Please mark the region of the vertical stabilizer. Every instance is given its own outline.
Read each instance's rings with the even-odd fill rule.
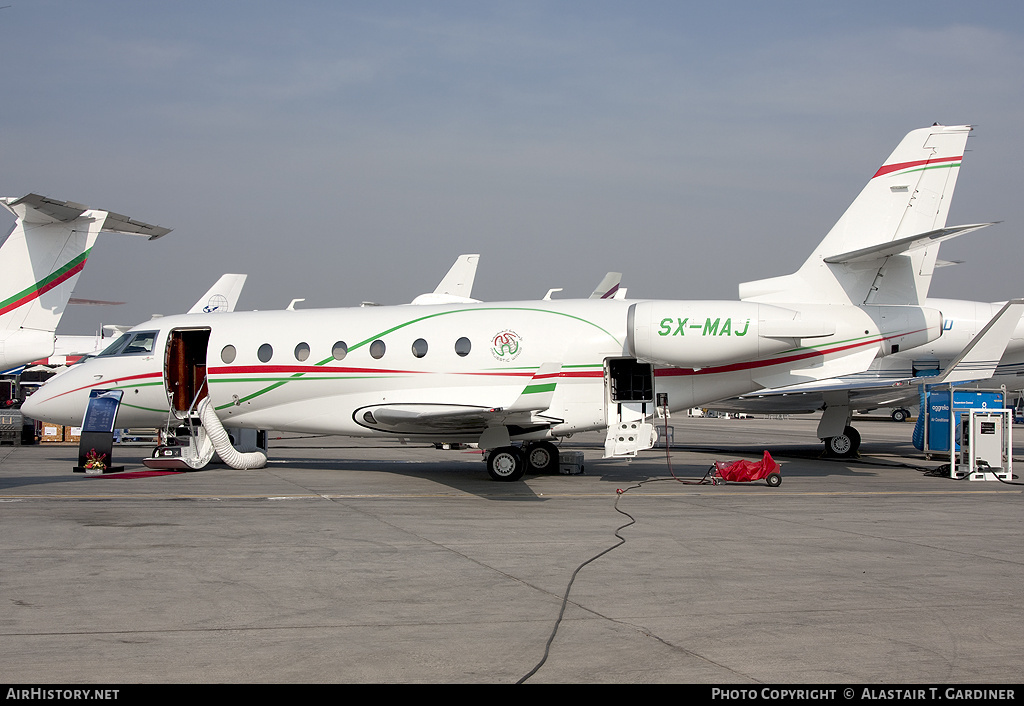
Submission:
[[[226,313],[234,311],[235,306],[239,297],[247,277],[245,274],[224,274],[218,280],[192,307],[187,313]]]
[[[471,298],[471,294],[479,261],[480,254],[464,254],[459,256],[448,272],[432,293],[421,294],[410,303],[420,305],[455,303],[467,303],[477,301]]]
[[[98,234],[103,231],[145,235],[153,239],[166,234],[170,230],[138,222],[111,212],[90,209],[83,205],[30,194],[22,198],[0,198],[0,204],[16,216],[15,225],[0,249],[0,260],[4,265],[4,276],[0,280],[0,366],[6,367],[50,355],[53,350],[53,335]]]
[[[874,259],[859,258],[854,262],[843,261],[842,254],[856,252],[943,229],[971,126],[943,126],[938,124],[909,132],[872,177],[859,195],[798,271],[791,275],[741,284],[740,295],[742,300],[766,302],[848,302],[852,304],[919,304],[926,295],[935,263],[938,243],[922,246],[917,240],[912,249],[897,253],[888,251]]]
[[[617,295],[620,290],[620,285],[622,274],[617,272],[608,272],[604,277],[590,296],[589,299],[609,299],[618,298]]]

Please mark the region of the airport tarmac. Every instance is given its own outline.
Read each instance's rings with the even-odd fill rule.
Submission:
[[[232,683],[274,682],[479,683],[526,683],[889,684],[1020,682],[1024,657],[1024,634],[1017,608],[1024,598],[1022,486],[926,475],[943,461],[926,459],[909,444],[912,424],[860,419],[861,459],[822,460],[813,416],[785,419],[673,419],[672,469],[679,478],[699,480],[714,460],[758,458],[766,448],[782,463],[783,484],[688,485],[671,479],[664,450],[649,450],[633,461],[602,460],[599,435],[571,437],[564,446],[585,451],[586,473],[580,476],[530,476],[518,483],[491,482],[478,452],[439,450],[428,445],[318,437],[274,439],[268,468],[154,476],[74,475],[77,446],[0,447],[0,681],[25,684]],[[114,460],[137,472],[148,447],[117,446]],[[1024,430],[1016,427],[1015,464],[1024,470]],[[577,568],[562,620],[563,598]]]

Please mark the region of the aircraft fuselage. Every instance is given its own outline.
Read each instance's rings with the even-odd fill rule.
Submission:
[[[675,363],[672,367],[659,360],[653,376],[657,393],[666,392],[672,411],[763,388],[766,381],[813,379],[863,369],[875,355],[887,353],[892,341],[924,342],[940,334],[938,312],[912,307],[899,308],[913,316],[893,319],[891,307],[800,305],[803,320],[827,321],[833,333],[802,340],[766,335],[780,329],[769,317],[795,315],[779,307],[727,301],[654,302],[659,311],[674,311],[672,326],[635,321],[630,310],[639,302],[614,300],[565,300],[257,312],[165,317],[142,324],[129,333],[153,332],[150,346],[90,358],[52,379],[26,402],[25,412],[34,418],[66,424],[80,424],[91,389],[124,389],[117,426],[162,426],[168,419],[170,404],[186,410],[206,379],[209,398],[226,426],[362,436],[383,434],[477,442],[481,430],[455,420],[418,427],[414,419],[403,425],[378,423],[376,411],[424,412],[429,405],[461,412],[478,408],[482,414],[516,405],[541,367],[555,363],[554,392],[544,407],[535,409],[538,425],[513,425],[511,438],[549,438],[605,427],[609,422],[608,360],[634,358],[638,340],[645,336],[656,340],[658,355]],[[750,343],[760,327],[764,332],[761,346]],[[723,364],[707,364],[706,349]],[[684,318],[695,327],[681,334]]]

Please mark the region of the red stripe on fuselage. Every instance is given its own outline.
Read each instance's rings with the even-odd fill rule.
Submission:
[[[162,373],[147,373],[108,380],[104,380],[63,392],[52,397],[48,398],[44,401],[52,400],[64,395],[88,389],[104,386],[109,386],[119,384],[128,381],[149,378],[155,378],[162,379]],[[40,395],[45,389],[44,385],[35,395]]]

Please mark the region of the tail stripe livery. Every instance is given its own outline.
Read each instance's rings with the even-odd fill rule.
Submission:
[[[34,193],[21,198],[0,197],[0,204],[17,217],[15,224],[0,249],[0,260],[5,266],[5,276],[0,286],[0,370],[48,357],[53,353],[55,331],[99,233],[104,231],[140,235],[155,239],[171,231],[106,211],[92,210],[81,204],[51,199]]]
[[[34,300],[82,271],[90,253],[91,248],[42,280],[14,295],[8,299],[0,302],[0,316],[7,313]]]
[[[962,160],[962,155],[933,159],[920,160],[896,164],[886,165],[882,166],[875,174],[873,178],[900,171],[906,170],[908,173],[912,171],[921,171],[925,169],[930,169],[959,167]],[[913,169],[916,167],[920,169]]]
[[[739,291],[741,300],[769,303],[787,302],[808,303],[843,302],[857,305],[922,304],[926,298],[938,251],[937,244],[922,247],[922,235],[942,231],[944,239],[968,232],[972,228],[946,229],[946,220],[971,126],[932,126],[910,132],[875,173],[854,201],[795,274],[740,284]],[[878,253],[872,258],[861,258],[854,262],[839,261],[847,253]],[[914,244],[913,248],[897,248],[896,243]]]

